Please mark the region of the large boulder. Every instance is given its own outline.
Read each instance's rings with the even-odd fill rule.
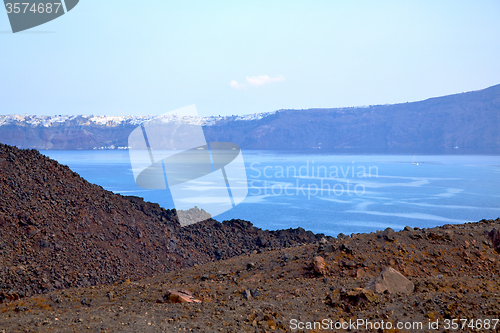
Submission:
[[[370,290],[376,293],[383,293],[387,291],[392,294],[399,293],[403,293],[407,294],[414,291],[414,284],[399,272],[391,267],[387,267],[376,277],[368,283],[368,284],[365,288],[366,290]]]

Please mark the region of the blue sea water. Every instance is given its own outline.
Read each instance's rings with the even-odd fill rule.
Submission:
[[[215,217],[219,221],[235,218],[251,221],[257,227],[271,230],[301,227],[314,232],[335,236],[339,233],[348,234],[380,230],[390,227],[398,231],[408,225],[414,227],[431,227],[439,225],[478,221],[482,219],[494,219],[500,216],[500,155],[351,155],[327,153],[268,151],[243,151],[248,180],[249,192],[247,198],[233,209]],[[68,166],[87,180],[115,193],[144,197],[147,201],[159,203],[163,208],[174,208],[169,190],[144,190],[135,184],[128,151],[43,151],[44,154]]]

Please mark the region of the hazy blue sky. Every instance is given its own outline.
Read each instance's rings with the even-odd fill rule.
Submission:
[[[331,1],[166,1],[80,0],[79,5],[69,13],[53,21],[23,33],[11,34],[6,11],[0,11],[0,114],[82,114],[131,115],[160,114],[195,103],[201,115],[245,114],[287,108],[338,107],[415,101],[431,97],[485,88],[500,83],[500,1]]]

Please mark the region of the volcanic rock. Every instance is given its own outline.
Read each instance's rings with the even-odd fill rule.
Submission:
[[[344,298],[346,298],[357,304],[364,301],[372,302],[376,300],[378,297],[373,291],[361,288],[355,288],[355,289],[344,294]]]
[[[173,290],[168,290],[164,297],[165,301],[169,302],[170,303],[201,303],[201,301],[193,297],[192,293],[186,290],[175,290],[171,289]]]
[[[376,293],[383,293],[387,291],[392,294],[399,293],[403,293],[407,294],[413,292],[414,288],[414,284],[399,272],[391,267],[386,267],[378,276],[371,281],[369,283],[365,288],[366,290],[370,290]]]

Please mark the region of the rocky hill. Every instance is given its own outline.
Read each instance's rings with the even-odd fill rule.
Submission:
[[[221,122],[205,128],[205,132],[210,141],[225,141],[237,143],[243,148],[264,149],[354,149],[403,150],[408,149],[430,151],[458,148],[464,149],[500,148],[500,84],[483,90],[429,99],[424,101],[391,105],[379,105],[360,108],[291,110],[281,110],[270,116],[257,121],[235,122]]]
[[[317,241],[320,236],[301,229],[274,231],[266,231],[253,227],[250,222],[234,220],[221,223],[211,219],[183,228],[178,223],[175,210],[165,210],[156,204],[145,202],[140,198],[117,195],[86,181],[67,167],[59,164],[34,150],[23,150],[0,143],[0,301],[27,296],[56,289],[89,286],[151,276],[182,268],[217,260],[264,248],[278,248]]]
[[[286,110],[242,116],[218,117],[187,117],[184,121],[203,126],[208,141],[234,142],[244,149],[363,149],[396,150],[416,149],[424,151],[450,149],[456,148],[473,150],[488,149],[500,149],[500,84],[483,90],[427,99],[423,101],[391,105],[328,109]],[[140,123],[157,117],[109,117],[75,116],[39,117],[33,116],[0,116],[0,142],[24,148],[49,149],[91,149],[105,147],[111,148],[126,147],[129,133]]]

